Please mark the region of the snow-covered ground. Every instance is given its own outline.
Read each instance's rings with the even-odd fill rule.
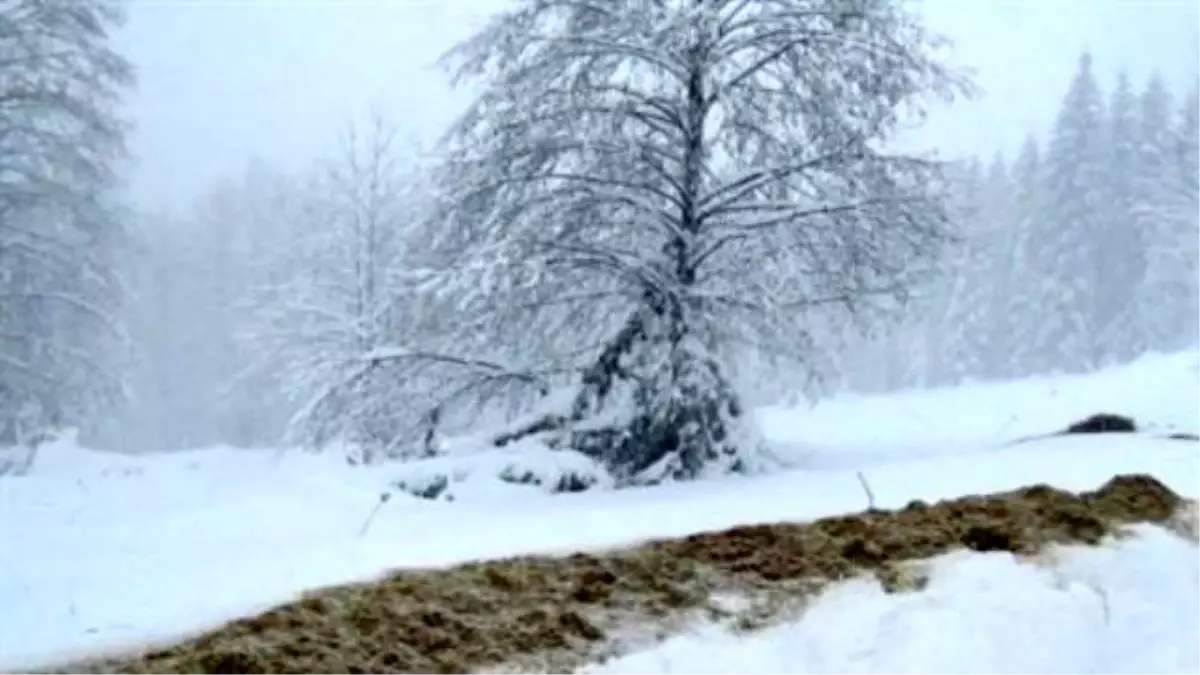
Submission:
[[[764,433],[801,465],[815,468],[844,467],[924,457],[979,453],[1005,444],[1014,439],[1056,431],[1068,423],[1098,412],[1112,412],[1132,416],[1142,428],[1163,433],[1198,432],[1200,403],[1200,356],[1195,350],[1177,353],[1148,355],[1135,362],[1085,375],[1028,378],[1021,380],[917,391],[898,395],[844,395],[823,401],[814,407],[769,408],[759,411]]]
[[[468,491],[453,504],[398,497],[388,502],[364,533],[363,523],[397,469],[354,469],[337,457],[221,448],[138,457],[88,451],[63,442],[44,448],[30,476],[0,479],[0,669],[18,669],[81,654],[175,637],[288,599],[302,589],[373,576],[393,567],[439,565],[507,554],[595,549],[746,523],[808,518],[860,510],[867,505],[856,472],[864,473],[881,508],[1046,482],[1068,489],[1094,489],[1118,472],[1152,473],[1184,496],[1200,497],[1200,456],[1194,443],[1161,440],[1150,436],[1051,439],[1004,447],[1013,438],[1056,430],[1084,415],[1101,410],[1129,414],[1151,428],[1200,431],[1200,358],[1193,352],[1160,356],[1088,376],[1051,378],[887,396],[841,397],[812,408],[762,410],[765,432],[795,469],[771,475],[627,491],[556,495],[526,487]],[[1153,533],[1096,551],[1065,551],[1057,571],[1018,565],[1000,555],[955,554],[938,561],[930,589],[920,594],[884,597],[861,583],[834,588],[797,622],[748,637],[716,639],[710,626],[605,667],[625,671],[905,671],[1196,671],[1197,558],[1194,546]],[[710,652],[703,664],[681,657],[699,652],[698,639]]]

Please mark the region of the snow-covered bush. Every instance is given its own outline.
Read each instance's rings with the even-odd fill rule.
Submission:
[[[552,494],[611,488],[615,483],[602,466],[582,454],[567,450],[553,450],[531,440],[526,440],[503,449],[453,456],[411,461],[397,468],[398,477],[390,484],[397,492],[428,500],[453,501],[462,498],[536,491]]]

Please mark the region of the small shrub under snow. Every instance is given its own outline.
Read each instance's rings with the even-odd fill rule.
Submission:
[[[577,452],[566,450],[553,450],[533,441],[520,441],[504,448],[473,454],[465,454],[414,461],[398,467],[399,475],[390,485],[397,491],[425,500],[454,501],[462,497],[529,493],[531,488],[549,494],[611,488],[613,484],[611,477],[597,462]]]

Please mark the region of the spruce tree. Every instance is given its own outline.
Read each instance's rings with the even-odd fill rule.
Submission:
[[[1095,241],[1095,278],[1100,285],[1096,289],[1095,314],[1092,318],[1098,328],[1098,356],[1105,362],[1124,362],[1144,351],[1144,335],[1136,320],[1136,298],[1145,270],[1144,244],[1134,215],[1135,179],[1137,172],[1137,102],[1127,76],[1121,73],[1111,99],[1106,137],[1103,227]]]
[[[1200,204],[1198,197],[1200,186],[1200,88],[1194,84],[1183,103],[1180,113],[1175,135],[1174,182],[1176,189],[1175,203],[1178,220],[1179,256],[1182,285],[1180,289],[1180,322],[1184,329],[1180,339],[1187,344],[1195,344],[1200,334]]]
[[[1015,262],[1019,231],[1014,209],[1015,187],[1011,170],[1001,154],[997,153],[988,169],[981,203],[986,236],[981,239],[979,274],[981,290],[979,314],[986,317],[986,322],[979,325],[979,335],[974,336],[980,350],[981,375],[994,379],[1006,377],[1011,366],[1010,360],[1015,338],[1012,324],[1003,310],[1021,280],[1016,275]]]
[[[1193,217],[1198,215],[1195,207],[1197,203],[1197,195],[1200,190],[1200,167],[1198,167],[1198,154],[1200,154],[1200,88],[1194,84],[1181,107],[1174,140],[1175,154],[1174,160],[1179,181],[1179,188],[1184,201],[1182,205]]]
[[[1033,339],[1040,372],[1089,370],[1100,361],[1099,328],[1095,318],[1102,300],[1098,292],[1101,284],[1097,265],[1099,241],[1104,231],[1104,121],[1102,95],[1093,75],[1091,55],[1086,53],[1080,57],[1078,69],[1054,126],[1046,159],[1046,216],[1037,223],[1032,233],[1035,270],[1041,284],[1042,304]]]
[[[976,371],[977,365],[970,335],[975,325],[972,315],[978,305],[976,276],[974,270],[978,262],[982,197],[984,186],[983,168],[976,158],[952,164],[947,174],[950,184],[949,217],[958,235],[957,244],[948,250],[945,257],[945,280],[929,293],[927,335],[926,339],[932,358],[930,362],[930,384],[956,384],[968,373]]]
[[[126,125],[117,111],[123,94],[133,81],[132,66],[112,48],[112,34],[124,19],[119,5],[99,0],[56,1],[14,0],[0,6],[0,144],[4,170],[0,186],[0,445],[32,443],[52,429],[73,426],[97,433],[107,431],[98,425],[125,396],[123,374],[115,359],[126,345],[117,313],[123,286],[115,267],[126,246],[126,218],[113,202],[116,172],[123,155]]]
[[[1034,373],[1039,365],[1037,337],[1041,315],[1042,283],[1036,272],[1037,252],[1037,230],[1042,216],[1044,183],[1041,153],[1036,139],[1031,135],[1026,137],[1012,169],[1012,211],[1010,267],[1010,281],[1004,303],[1000,307],[1001,320],[1005,322],[1008,335],[1008,366],[1003,375],[1009,377],[1019,377]]]
[[[1010,206],[1012,197],[1007,167],[1002,155],[996,154],[985,171],[978,162],[971,162],[964,176],[965,182],[960,193],[959,224],[962,240],[951,261],[952,275],[947,293],[945,314],[938,330],[942,341],[937,352],[942,378],[946,383],[958,383],[970,379],[1002,376],[1007,365],[1009,332],[1007,323],[996,309],[1003,305],[1008,286],[1011,251],[1013,244]]]
[[[1181,310],[1188,305],[1186,270],[1186,242],[1177,168],[1171,97],[1161,77],[1154,75],[1141,96],[1133,211],[1138,229],[1145,242],[1146,270],[1139,292],[1137,307],[1138,322],[1145,334],[1147,346],[1158,350],[1176,348],[1185,343],[1185,335],[1196,332],[1194,327],[1184,326]]]

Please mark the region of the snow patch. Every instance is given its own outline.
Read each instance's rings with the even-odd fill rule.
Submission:
[[[453,501],[461,498],[500,497],[517,493],[536,491],[549,494],[611,488],[614,482],[606,471],[594,460],[574,451],[551,449],[531,439],[524,439],[486,453],[441,457],[410,462],[393,469],[396,477],[391,484],[398,492],[423,499]]]

